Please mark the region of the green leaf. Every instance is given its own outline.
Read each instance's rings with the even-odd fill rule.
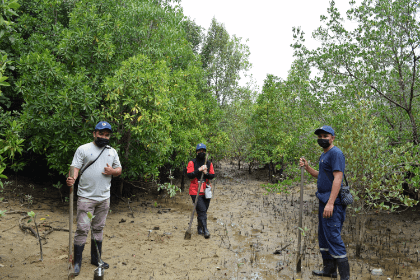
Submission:
[[[20,6],[21,5],[16,2],[12,2],[8,4],[8,7],[12,9],[16,9],[15,10],[19,9]]]

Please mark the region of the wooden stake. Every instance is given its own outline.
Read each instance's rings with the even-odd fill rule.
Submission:
[[[302,225],[303,207],[303,198],[304,174],[304,168],[302,165],[301,170],[301,179],[300,198],[300,205],[299,222],[298,227],[300,228],[298,232],[298,238],[297,257],[297,265],[296,269],[297,273],[300,273],[301,271],[301,238],[302,234],[300,229],[303,229]]]
[[[74,279],[75,277],[74,271],[73,246],[73,233],[72,229],[73,221],[73,204],[74,196],[73,189],[74,185],[73,184],[70,188],[69,195],[69,245],[68,266],[68,279]],[[70,165],[70,172],[69,176],[74,178],[74,167]]]

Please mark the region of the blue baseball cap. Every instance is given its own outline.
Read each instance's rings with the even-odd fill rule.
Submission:
[[[196,151],[201,149],[205,149],[206,151],[206,145],[202,143],[198,144],[196,147]]]
[[[335,133],[332,127],[328,126],[323,126],[319,128],[315,131],[314,135],[315,133],[316,135],[320,134],[321,132],[325,132],[331,134],[333,136],[335,136]]]
[[[95,130],[99,130],[108,129],[112,132],[112,130],[111,126],[108,122],[104,121],[100,121],[95,127]]]

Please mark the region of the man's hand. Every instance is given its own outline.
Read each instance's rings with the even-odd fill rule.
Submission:
[[[113,168],[107,163],[107,167],[104,168],[104,172],[101,173],[104,175],[113,175],[115,172]]]
[[[197,170],[204,172],[204,174],[207,174],[207,167],[208,166],[204,165],[202,166]]]
[[[309,166],[309,165],[306,159],[302,157],[301,159],[300,157],[299,166],[302,167],[304,166],[306,170]]]
[[[333,215],[334,204],[328,202],[324,209],[323,216],[323,218],[331,218]]]
[[[67,177],[66,182],[67,186],[68,186],[70,187],[74,185],[75,181],[76,180],[72,177]]]

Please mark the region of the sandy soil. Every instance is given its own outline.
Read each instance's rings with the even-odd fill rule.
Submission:
[[[302,273],[296,274],[296,258],[299,206],[299,186],[289,186],[290,194],[266,194],[261,186],[266,175],[256,172],[249,177],[246,170],[237,171],[234,166],[225,165],[216,170],[215,197],[210,203],[208,226],[211,233],[210,240],[196,234],[196,220],[194,219],[192,240],[184,240],[192,208],[192,201],[186,192],[171,199],[145,195],[139,196],[130,203],[134,216],[126,203],[112,204],[104,232],[103,259],[110,264],[110,269],[106,270],[104,279],[327,279],[311,276],[311,269],[320,266],[321,260],[317,243],[317,202],[314,196],[314,185],[305,185],[303,226],[307,228],[303,243]],[[68,204],[60,201],[57,190],[43,186],[29,187],[30,181],[23,181],[22,186],[17,188],[10,185],[5,189],[10,191],[0,196],[7,198],[0,203],[0,209],[10,212],[0,219],[0,279],[67,279],[68,231],[53,231],[43,239],[43,261],[41,261],[38,241],[31,233],[22,231],[19,227],[19,220],[30,210],[37,214],[36,220],[40,225],[41,237],[49,228],[42,224],[58,228],[68,228]],[[420,267],[418,252],[420,244],[420,218],[418,209],[411,209],[401,214],[369,216],[364,241],[364,250],[360,259],[355,258],[355,240],[358,228],[358,218],[348,215],[343,232],[344,240],[347,245],[352,274],[351,279],[420,279]],[[90,243],[85,248],[81,274],[76,279],[92,279],[95,267],[90,264]],[[370,271],[374,268],[382,268],[384,276],[372,276]],[[25,204],[25,193],[31,193],[34,197],[31,205]],[[26,225],[34,225],[26,218],[21,221]],[[281,254],[272,254],[277,248]]]

